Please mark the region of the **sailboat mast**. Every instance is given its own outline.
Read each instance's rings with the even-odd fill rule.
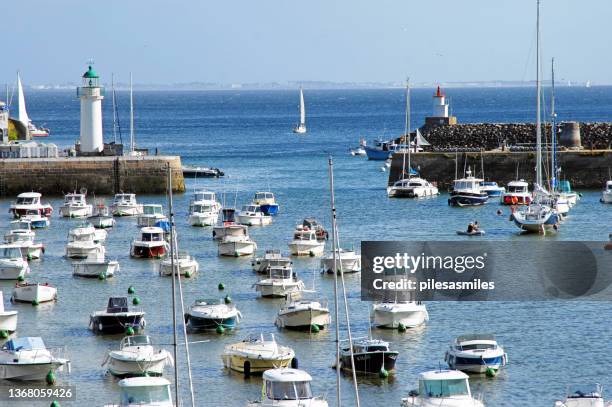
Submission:
[[[335,221],[336,217],[335,208],[334,185],[333,176],[333,162],[331,154],[328,161],[330,186],[332,230],[332,252],[334,268],[333,267],[334,277],[334,302],[335,324],[336,362],[335,360],[336,372],[336,406],[341,407],[340,389],[341,383],[340,360],[340,337],[339,332],[340,328],[339,319],[338,281],[337,264],[338,260],[337,243],[335,237],[335,231],[336,225]]]
[[[175,268],[174,245],[174,239],[171,238],[170,242],[172,279],[172,310],[173,332],[173,349],[174,363],[175,405],[179,407],[179,391],[178,354],[177,348],[178,346],[177,320],[176,313],[176,277]],[[172,222],[172,177],[170,164],[167,164],[168,200],[168,210],[169,218]],[[130,90],[131,88],[131,74],[130,76]],[[173,229],[171,227],[171,233],[173,233]]]
[[[537,0],[537,19],[536,24],[537,28],[536,49],[536,94],[537,98],[536,107],[536,150],[537,148],[536,157],[536,181],[539,186],[543,185],[542,176],[542,164],[541,141],[541,90],[540,67],[541,63],[540,58],[540,0]]]
[[[113,131],[113,138],[115,145],[117,142],[117,131],[116,133],[117,125],[117,119],[116,121],[117,116],[116,101],[116,97],[114,85],[114,73],[112,73],[111,76],[111,81],[112,101],[113,121],[112,125]]]
[[[133,91],[132,74],[130,71],[130,151],[133,155],[135,149],[134,148],[134,120],[133,99]]]
[[[557,184],[557,174],[556,151],[556,124],[555,101],[555,87],[554,64],[554,57],[551,60],[551,140],[552,144],[551,171],[551,190],[555,191]]]
[[[410,178],[411,169],[410,152],[411,147],[410,146],[410,93],[409,76],[406,81],[406,98],[405,121],[404,142],[403,155],[402,178],[403,179],[406,172],[406,146],[408,151],[408,178]]]

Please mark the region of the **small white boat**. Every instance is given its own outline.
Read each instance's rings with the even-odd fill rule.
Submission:
[[[293,239],[288,245],[291,254],[297,256],[317,256],[323,254],[325,245],[324,241],[320,241],[317,239],[316,232],[310,228],[298,225],[294,232]]]
[[[332,273],[335,267],[338,273],[352,273],[361,271],[361,255],[356,254],[354,250],[347,250],[340,248],[336,250],[336,260],[337,264],[334,268],[334,259],[333,251],[325,255],[325,257],[321,259],[321,271],[334,274]]]
[[[30,222],[32,229],[41,229],[49,227],[50,223],[50,219],[48,216],[42,215],[36,210],[27,210],[24,215],[19,218]]]
[[[148,227],[155,226],[156,223],[160,221],[167,221],[167,217],[163,213],[163,209],[162,205],[158,204],[145,204],[141,207],[143,208],[142,213],[138,215],[137,220],[137,226],[142,227]]]
[[[122,379],[118,383],[120,390],[120,400],[119,404],[108,404],[104,407],[175,407],[170,389],[171,383],[167,379],[160,377],[146,377],[134,377]]]
[[[23,302],[35,304],[40,303],[53,301],[57,300],[57,288],[46,283],[17,282],[13,289],[11,301],[16,302]]]
[[[90,216],[86,219],[97,229],[101,229],[112,228],[115,224],[115,220],[112,215],[109,208],[105,205],[103,201],[100,201],[96,206],[92,216]]]
[[[505,205],[527,205],[531,202],[532,198],[528,188],[528,183],[522,179],[517,181],[512,181],[507,184],[507,191],[503,192],[501,196],[501,203]]]
[[[15,218],[19,218],[29,212],[33,211],[43,216],[51,216],[53,209],[50,204],[42,204],[41,201],[42,194],[35,192],[27,192],[18,195],[16,202],[12,203],[9,210]]]
[[[607,181],[602,192],[601,202],[604,203],[612,203],[612,180],[608,180],[610,181]]]
[[[293,267],[293,262],[290,258],[282,256],[280,250],[276,249],[271,249],[266,251],[263,257],[258,257],[253,260],[251,264],[254,272],[261,273],[267,273],[269,268],[274,266],[279,267]]]
[[[23,381],[39,381],[44,380],[49,372],[62,371],[64,366],[70,366],[70,360],[54,355],[62,352],[63,348],[51,349],[47,348],[41,337],[20,337],[12,339],[5,343],[0,352],[0,379]]]
[[[42,258],[45,251],[45,247],[42,243],[38,243],[31,241],[17,241],[12,244],[20,248],[21,252],[22,252],[22,256],[28,260],[36,260]]]
[[[92,239],[96,243],[104,243],[108,235],[107,231],[102,229],[98,229],[93,226],[90,222],[86,221],[82,221],[80,224],[70,230],[68,235],[70,240],[85,240]]]
[[[218,252],[220,256],[229,256],[236,257],[250,255],[254,254],[257,248],[257,244],[250,237],[248,233],[248,226],[237,224],[233,224],[231,225],[227,225],[224,232],[224,235],[218,243]]]
[[[140,237],[132,241],[130,252],[131,257],[144,258],[160,258],[164,256],[169,249],[169,244],[165,241],[163,228],[157,227],[143,227],[140,231]]]
[[[16,280],[23,277],[30,272],[30,269],[27,260],[24,259],[20,247],[13,244],[7,245],[0,245],[0,280]]]
[[[249,205],[244,205],[241,210],[237,213],[236,218],[237,223],[249,226],[263,226],[268,225],[272,223],[272,215],[266,215],[262,210],[260,205],[251,204]]]
[[[85,194],[75,192],[64,195],[64,203],[60,206],[59,210],[61,217],[78,218],[84,218],[92,215],[92,211],[93,209],[91,204],[87,204]]]
[[[213,227],[212,236],[213,239],[218,240],[222,239],[231,229],[232,225],[236,225],[235,218],[235,212],[236,212],[234,208],[223,208],[221,212],[221,218],[220,222]]]
[[[469,376],[462,372],[454,370],[438,370],[434,371],[430,371],[419,374],[418,385],[418,389],[410,391],[407,398],[402,398],[401,407],[484,407],[481,395],[472,395],[469,383]]]
[[[188,327],[191,331],[210,330],[214,330],[220,327],[227,329],[234,329],[238,324],[243,315],[240,312],[233,303],[228,303],[224,300],[208,299],[197,299],[190,307],[188,311],[185,315],[185,321]]]
[[[217,223],[221,209],[221,205],[218,201],[215,193],[210,191],[201,190],[194,192],[190,201],[189,210],[189,216],[188,221],[191,226],[212,226]]]
[[[75,259],[98,258],[103,258],[105,253],[105,248],[99,240],[103,239],[107,236],[97,234],[97,232],[102,232],[107,233],[103,230],[96,229],[90,224],[84,224],[69,230],[69,241],[66,245],[65,250],[65,254],[67,258]]]
[[[428,321],[429,316],[425,305],[419,302],[411,301],[393,301],[374,304],[372,310],[373,323],[375,327],[394,329],[398,329],[401,325],[405,328],[413,328],[421,325]]]
[[[569,386],[564,399],[555,401],[554,406],[552,407],[612,407],[612,401],[605,401],[603,395],[603,387],[599,384],[595,384],[590,386]]]
[[[177,258],[174,259],[174,266],[178,271],[181,276],[188,276],[190,277],[196,274],[199,270],[199,263],[191,256],[186,252],[179,252]],[[172,274],[172,261],[171,256],[167,255],[159,262],[159,271],[160,275],[171,276]]]
[[[110,208],[113,216],[136,216],[142,213],[143,208],[141,204],[137,204],[136,195],[132,193],[118,193],[120,194],[115,194],[113,202]]]
[[[95,257],[88,258],[82,261],[72,263],[74,276],[92,278],[105,278],[112,277],[120,268],[118,261],[114,260],[106,260],[104,256],[100,257],[93,256]]]
[[[451,369],[458,370],[469,373],[476,373],[480,374],[485,373],[494,374],[507,363],[507,355],[502,347],[499,346],[493,335],[484,335],[475,334],[471,335],[465,335],[457,337],[445,354],[445,360]]]
[[[311,376],[303,370],[288,368],[267,369],[263,374],[262,400],[248,403],[246,407],[328,407],[328,404],[324,397],[313,396],[310,384],[312,380]]]
[[[4,332],[10,334],[14,333],[17,328],[18,315],[18,311],[14,310],[5,310],[3,297],[3,293],[4,292],[0,291],[0,332]]]
[[[262,297],[285,297],[292,293],[298,292],[304,290],[305,286],[302,280],[299,280],[294,273],[292,268],[274,266],[269,268],[267,277],[261,279],[256,283],[254,285],[257,292],[260,292]]]
[[[417,177],[410,177],[397,180],[393,185],[388,187],[387,190],[388,197],[403,198],[405,197],[410,198],[417,198],[437,196],[439,192],[437,187],[425,179]]]
[[[304,99],[303,90],[300,86],[300,100],[299,109],[300,117],[300,121],[298,125],[294,127],[293,132],[297,134],[305,134],[307,131],[305,121],[305,106]]]
[[[286,303],[279,309],[275,322],[275,325],[280,328],[286,328],[300,330],[312,330],[315,325],[319,329],[323,329],[331,323],[330,311],[326,303],[320,301],[307,299],[294,299],[292,294],[288,294]]]
[[[276,342],[274,334],[270,334],[266,337],[263,334],[259,335],[251,335],[244,339],[243,341],[225,346],[224,351],[221,357],[225,368],[243,373],[247,376],[258,373],[262,373],[268,369],[288,367],[295,356],[294,350],[289,347],[280,345]]]
[[[4,236],[6,243],[13,243],[19,241],[33,241],[35,237],[35,233],[31,227],[31,221],[23,219],[19,219],[10,222],[10,229]]]
[[[119,350],[113,350],[109,351],[102,365],[108,365],[108,370],[114,377],[154,376],[162,376],[166,365],[173,365],[173,359],[170,353],[163,349],[155,349],[149,336],[145,335],[136,335],[134,336],[127,336],[122,339],[120,345]]]

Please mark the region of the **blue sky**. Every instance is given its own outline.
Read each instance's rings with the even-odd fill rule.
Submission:
[[[19,69],[27,84],[77,82],[88,59],[94,58],[96,69],[108,80],[114,71],[120,80],[127,81],[129,70],[134,72],[135,82],[163,84],[193,82],[233,83],[312,80],[362,82],[401,81],[408,73],[415,82],[500,80],[528,80],[534,78],[535,0],[439,0],[431,1],[391,0],[366,1],[358,0],[231,0],[225,1],[203,0],[109,0],[95,1],[73,0],[11,0],[2,6],[5,34],[5,57],[0,65],[0,82],[14,81],[15,71]],[[612,4],[609,0],[542,0],[543,58],[547,61],[555,55],[558,78],[612,84],[612,55],[610,51]]]

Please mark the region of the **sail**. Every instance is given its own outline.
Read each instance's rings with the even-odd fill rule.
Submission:
[[[304,97],[302,89],[300,87],[300,126],[305,126],[305,110]]]
[[[18,96],[18,120],[23,123],[24,126],[28,127],[29,123],[29,118],[27,114],[25,103],[25,98],[21,81],[19,73],[17,74]]]

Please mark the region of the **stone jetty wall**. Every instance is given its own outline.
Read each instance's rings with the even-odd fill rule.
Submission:
[[[172,170],[173,190],[184,193],[185,189],[180,156],[160,156],[122,157],[84,157],[29,159],[0,159],[0,195],[7,196],[14,196],[22,192],[35,191],[48,195],[58,196],[71,191],[87,187],[88,195],[107,195],[116,193],[120,191],[142,194],[164,194],[167,189],[167,163]]]
[[[449,151],[457,149],[470,150],[490,150],[498,148],[504,143],[509,146],[535,143],[535,124],[529,123],[479,123],[475,124],[460,124],[451,126],[425,127],[421,129],[423,136],[431,143],[433,151]],[[612,123],[580,123],[580,130],[583,147],[589,149],[612,149]],[[544,138],[543,142],[550,139],[550,125],[545,125]]]
[[[612,169],[612,150],[580,150],[578,151],[563,151],[558,154],[559,165],[562,169],[561,178],[569,180],[574,188],[602,188]],[[535,152],[493,152],[483,152],[482,157],[484,164],[485,179],[495,181],[504,186],[510,181],[515,180],[518,167],[518,178],[526,179],[531,185],[535,176]],[[456,154],[452,152],[426,152],[411,154],[411,166],[420,171],[421,176],[432,182],[436,182],[441,190],[448,190],[455,178],[455,170]],[[458,176],[462,177],[464,168],[470,167],[474,176],[481,177],[481,153],[459,153],[457,161]],[[394,153],[389,175],[389,186],[401,177],[403,160],[402,153]]]

